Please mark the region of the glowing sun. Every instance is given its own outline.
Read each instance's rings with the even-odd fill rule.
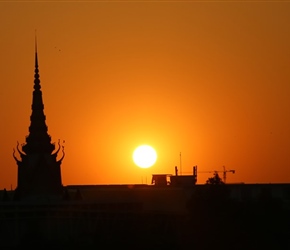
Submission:
[[[133,155],[133,160],[135,164],[141,168],[148,168],[152,166],[156,162],[157,158],[157,154],[153,147],[152,147],[148,145],[141,145],[134,150]]]

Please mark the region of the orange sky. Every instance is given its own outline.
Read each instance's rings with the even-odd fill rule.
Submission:
[[[290,32],[290,2],[196,1],[98,1],[91,2],[71,1],[54,2],[50,1],[9,1],[0,3],[0,65],[1,161],[0,188],[16,188],[17,176],[17,166],[12,156],[17,141],[24,144],[30,122],[34,69],[34,33],[37,28],[39,67],[48,130],[53,142],[64,139],[66,156],[62,164],[63,185],[76,184],[150,183],[152,174],[166,173],[174,174],[174,166],[180,166],[180,151],[182,172],[192,172],[192,166],[197,165],[199,171],[230,169],[236,169],[236,174],[228,173],[227,182],[265,183],[290,182]],[[132,152],[139,144],[151,144],[158,153],[157,163],[149,169],[141,169],[135,166],[132,160]],[[204,183],[211,174],[199,173],[198,183]]]

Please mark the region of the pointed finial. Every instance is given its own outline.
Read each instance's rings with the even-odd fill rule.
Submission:
[[[37,42],[36,29],[35,31],[35,70],[34,79],[35,77],[34,81],[35,85],[34,83],[34,89],[36,90],[40,90],[41,86],[40,88],[39,72],[38,67],[38,62],[37,47]]]
[[[35,31],[35,66],[37,69],[38,65],[37,50],[37,39],[36,28]]]

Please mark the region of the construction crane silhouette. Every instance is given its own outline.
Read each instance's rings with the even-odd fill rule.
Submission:
[[[226,183],[226,177],[227,173],[231,172],[232,173],[234,174],[235,172],[235,170],[227,170],[226,171],[225,166],[223,166],[223,171],[215,171],[217,170],[211,171],[201,171],[197,173],[212,173],[217,174],[221,172],[223,173],[223,182]]]

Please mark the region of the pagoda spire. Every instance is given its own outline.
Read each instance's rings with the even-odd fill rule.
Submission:
[[[20,146],[17,141],[17,148],[13,150],[13,156],[16,161],[18,168],[17,186],[14,199],[21,200],[29,200],[33,199],[37,200],[42,199],[61,199],[63,189],[61,177],[61,164],[64,157],[64,147],[60,145],[60,141],[58,141],[58,149],[54,152],[55,148],[55,144],[51,142],[51,138],[48,133],[48,129],[46,123],[46,118],[44,112],[44,107],[40,82],[37,47],[37,43],[35,38],[35,58],[34,83],[32,97],[32,111],[30,117],[29,133],[26,137],[26,143]],[[58,153],[62,147],[63,156],[59,159],[57,159]],[[16,149],[20,156],[20,160],[15,156]]]
[[[34,90],[36,85],[39,86],[39,90],[40,89],[40,85],[39,74],[38,65],[38,61],[37,46],[37,40],[35,36],[35,73],[34,78],[35,76],[34,84],[35,82]]]
[[[22,148],[23,152],[27,154],[40,153],[46,153],[51,154],[55,148],[51,142],[51,138],[48,134],[48,129],[45,121],[46,119],[44,112],[44,107],[40,82],[39,68],[38,63],[37,42],[35,38],[35,59],[34,82],[34,88],[32,102],[32,112],[30,118],[29,134],[26,138],[26,144]]]

